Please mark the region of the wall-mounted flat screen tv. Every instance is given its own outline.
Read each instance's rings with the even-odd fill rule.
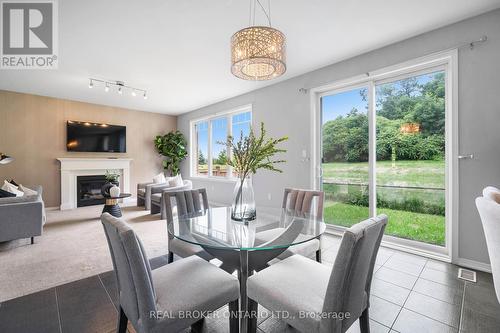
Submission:
[[[111,152],[126,153],[126,127],[122,126],[105,124],[100,124],[88,122],[71,121],[67,121],[67,151],[82,152]]]

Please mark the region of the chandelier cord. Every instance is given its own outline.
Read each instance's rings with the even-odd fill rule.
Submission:
[[[270,8],[270,0],[268,0],[268,13],[266,10],[260,1],[261,0],[254,0],[253,13],[254,13],[253,18],[253,24],[251,25],[255,25],[255,2],[259,5],[266,17],[268,21],[269,27],[271,27]]]

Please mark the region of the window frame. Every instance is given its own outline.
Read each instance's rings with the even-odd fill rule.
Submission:
[[[253,127],[253,113],[252,104],[248,104],[239,107],[194,119],[190,121],[190,132],[189,149],[190,155],[189,160],[190,178],[198,179],[235,182],[238,178],[233,175],[232,167],[228,166],[227,172],[225,176],[213,176],[212,135],[212,121],[218,119],[225,118],[227,123],[227,135],[232,135],[232,129],[233,125],[232,118],[235,115],[243,113],[250,112],[250,127]],[[199,175],[196,169],[197,163],[196,164],[198,145],[195,127],[197,123],[208,122],[208,139],[207,156],[206,156],[208,168],[207,175]],[[228,147],[227,152],[228,158],[231,158],[232,151]]]

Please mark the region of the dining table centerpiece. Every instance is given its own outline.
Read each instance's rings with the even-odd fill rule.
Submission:
[[[231,219],[238,221],[250,221],[256,219],[256,211],[255,200],[252,182],[252,175],[256,174],[257,170],[262,169],[281,173],[283,172],[274,165],[287,161],[276,158],[277,154],[286,152],[286,149],[278,148],[279,144],[289,139],[287,136],[278,138],[266,137],[266,130],[263,122],[260,123],[260,133],[257,135],[251,127],[248,135],[244,136],[242,131],[238,141],[232,135],[228,136],[225,142],[217,142],[220,144],[225,145],[231,153],[226,162],[227,165],[231,166],[234,173],[238,179],[234,188],[231,209]]]

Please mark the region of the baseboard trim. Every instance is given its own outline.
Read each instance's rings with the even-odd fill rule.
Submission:
[[[477,270],[484,272],[491,273],[491,266],[492,265],[481,262],[464,258],[457,258],[456,262],[455,263],[456,265],[461,266],[472,269]]]

